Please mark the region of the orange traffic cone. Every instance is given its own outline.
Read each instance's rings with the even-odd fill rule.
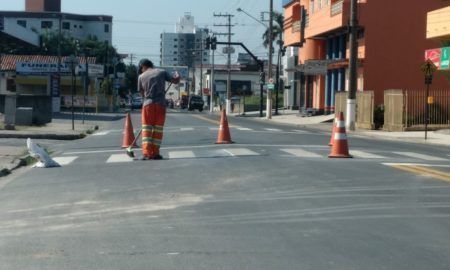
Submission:
[[[222,110],[220,125],[219,131],[218,134],[218,138],[216,144],[230,144],[234,142],[231,139],[228,123],[226,114],[225,110]]]
[[[333,144],[331,148],[331,152],[328,157],[331,158],[352,158],[352,157],[349,153],[347,138],[345,127],[345,122],[343,112],[340,112],[335,125],[334,132]]]
[[[333,121],[332,130],[332,132],[329,144],[327,145],[332,146],[334,142],[335,131],[335,127],[337,122],[337,117],[335,117]]]
[[[136,144],[134,141],[135,141],[135,139],[134,132],[131,120],[130,114],[128,112],[125,121],[124,129],[123,133],[123,137],[122,148],[126,148],[130,147],[131,144],[133,148],[138,146]]]

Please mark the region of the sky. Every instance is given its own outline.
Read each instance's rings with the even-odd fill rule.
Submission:
[[[262,45],[262,35],[265,29],[263,25],[241,12],[237,12],[236,8],[240,8],[259,20],[261,12],[269,10],[270,0],[171,0],[67,0],[62,0],[62,12],[89,15],[113,15],[113,45],[118,49],[119,53],[132,54],[137,61],[142,58],[150,58],[154,63],[159,63],[160,39],[160,34],[164,32],[175,32],[175,24],[186,12],[190,12],[195,18],[196,25],[209,28],[216,32],[224,32],[228,30],[224,27],[214,27],[214,24],[226,24],[226,18],[214,18],[213,13],[229,13],[235,15],[231,23],[236,25],[232,30],[235,34],[232,38],[232,42],[242,42],[258,57],[267,57],[267,50]],[[25,11],[25,0],[0,0],[0,11]],[[282,12],[282,0],[273,0],[274,10]],[[225,55],[221,54],[221,50],[217,50],[217,63],[226,61]],[[225,41],[226,37],[222,37],[218,41]]]

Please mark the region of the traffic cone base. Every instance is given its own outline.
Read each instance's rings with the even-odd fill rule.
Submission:
[[[218,138],[216,142],[216,144],[229,144],[234,143],[231,139],[227,118],[225,110],[223,110],[221,115],[220,128],[219,126]]]
[[[352,158],[352,157],[349,153],[349,151],[347,137],[345,129],[345,122],[344,117],[342,112],[340,112],[335,124],[334,131],[334,136],[332,137],[333,143],[332,141],[331,153],[327,156],[330,158]]]
[[[129,113],[128,112],[125,121],[123,134],[122,147],[123,148],[127,148],[131,146],[133,148],[134,148],[138,147],[135,142],[134,130],[132,125],[131,118]],[[134,141],[134,145],[133,143]]]

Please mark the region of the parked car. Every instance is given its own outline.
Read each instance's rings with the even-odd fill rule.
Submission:
[[[188,108],[189,111],[193,111],[193,110],[197,109],[201,112],[202,110],[203,112],[204,102],[201,96],[195,95],[191,95],[189,99]]]

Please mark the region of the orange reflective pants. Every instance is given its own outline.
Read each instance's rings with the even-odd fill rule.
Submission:
[[[160,154],[159,151],[163,136],[163,127],[165,122],[166,114],[166,108],[158,104],[150,104],[143,107],[142,112],[142,145],[143,155],[151,158],[155,156]]]

